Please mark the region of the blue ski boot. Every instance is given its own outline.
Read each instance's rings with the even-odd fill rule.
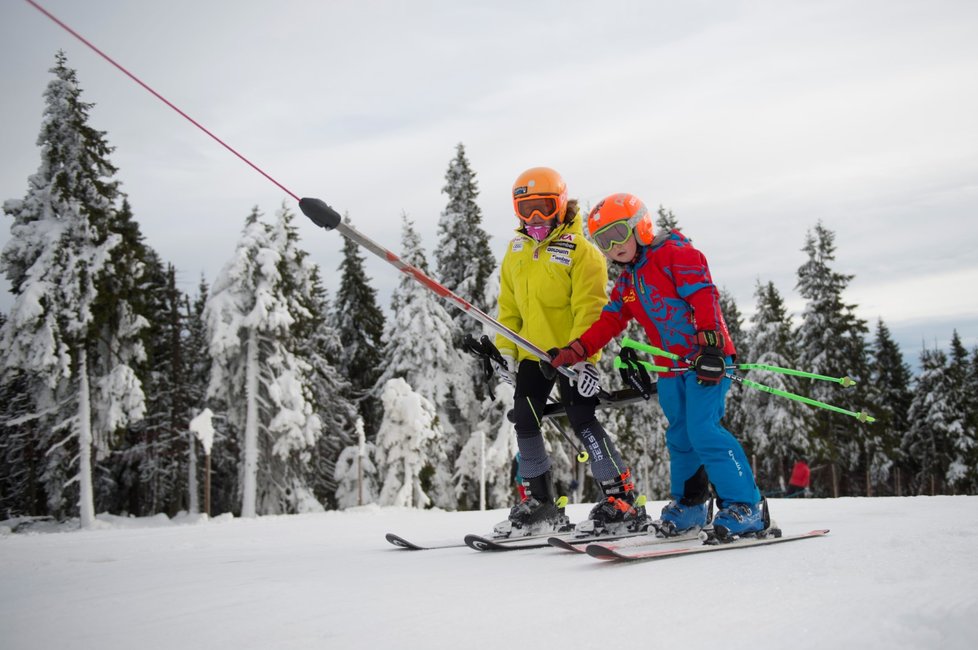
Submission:
[[[697,530],[706,526],[709,520],[709,502],[694,504],[689,503],[685,499],[673,500],[662,509],[660,519],[655,525],[658,537],[669,537],[679,535],[692,530]]]
[[[755,504],[739,503],[724,503],[713,520],[712,531],[707,531],[707,539],[716,539],[720,542],[730,541],[735,537],[748,537],[761,536],[770,526],[770,519],[767,511],[766,500],[762,499],[762,501]]]

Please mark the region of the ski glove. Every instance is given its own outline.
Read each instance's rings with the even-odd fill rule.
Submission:
[[[588,356],[587,350],[580,339],[576,339],[567,346],[558,350],[554,349],[547,351],[551,358],[550,364],[555,368],[562,366],[569,366],[586,360]]]
[[[726,372],[724,355],[722,349],[724,345],[724,337],[720,332],[712,330],[703,330],[696,333],[696,342],[700,347],[700,351],[691,363],[696,375],[698,384],[705,385],[718,385]]]
[[[503,381],[515,387],[516,365],[516,360],[512,355],[504,351],[500,351],[501,364],[499,358],[491,360],[496,373]]]

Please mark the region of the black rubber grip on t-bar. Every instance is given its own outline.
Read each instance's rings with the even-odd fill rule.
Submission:
[[[341,218],[339,214],[322,200],[314,198],[302,198],[299,202],[299,206],[302,212],[312,221],[317,225],[328,230],[336,228],[341,223]]]

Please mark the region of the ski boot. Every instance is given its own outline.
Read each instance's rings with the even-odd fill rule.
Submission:
[[[712,525],[703,529],[700,535],[704,543],[711,544],[727,543],[739,538],[750,537],[762,538],[770,536],[781,537],[781,531],[776,527],[772,527],[766,499],[762,497],[761,501],[755,504],[739,503],[722,503],[713,521]]]
[[[626,470],[616,478],[598,482],[605,496],[592,509],[587,520],[580,522],[575,529],[575,537],[585,537],[603,535],[616,535],[634,532],[642,532],[648,529],[652,521],[646,512],[644,495],[635,495],[634,484],[630,482],[631,477],[630,470]]]
[[[523,480],[526,496],[522,501],[511,509],[508,519],[494,526],[493,534],[494,538],[507,537],[517,537],[572,530],[573,526],[564,512],[566,501],[564,497],[555,502],[551,471],[547,470],[543,475]]]
[[[660,518],[653,523],[657,537],[673,537],[689,532],[695,532],[700,530],[708,524],[712,516],[713,505],[711,497],[711,489],[709,479],[705,467],[701,465],[683,484],[683,496],[670,502],[662,509]]]
[[[684,497],[678,500],[674,500],[664,506],[661,512],[660,519],[653,523],[658,537],[671,537],[681,535],[688,532],[700,530],[706,526],[710,519],[712,508],[712,500],[707,499],[705,502],[695,503]]]

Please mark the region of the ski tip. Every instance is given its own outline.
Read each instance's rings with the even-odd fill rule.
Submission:
[[[304,215],[306,216],[317,225],[328,230],[335,229],[341,222],[341,218],[339,214],[322,200],[314,198],[303,198],[299,200],[299,206]]]
[[[469,534],[464,537],[465,544],[471,548],[479,551],[492,550],[495,546],[491,541],[479,535]]]
[[[589,544],[584,551],[590,556],[602,560],[614,560],[621,559],[618,553],[599,544]]]
[[[393,545],[403,549],[414,550],[422,550],[423,547],[416,545],[393,533],[388,533],[384,536],[386,540]]]

